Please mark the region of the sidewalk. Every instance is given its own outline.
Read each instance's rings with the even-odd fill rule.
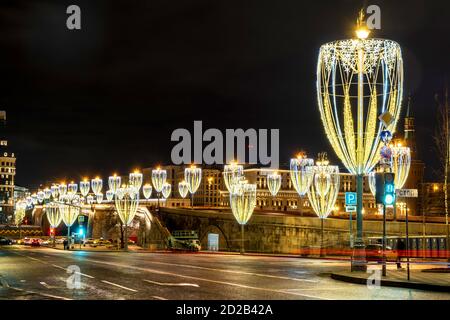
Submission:
[[[413,289],[425,290],[446,292],[450,292],[450,273],[425,272],[421,270],[410,270],[410,279],[408,282],[406,268],[399,270],[387,270],[387,277],[381,277],[380,286],[399,287]],[[353,283],[367,285],[367,280],[369,276],[373,276],[373,271],[366,272],[351,272],[339,272],[330,274],[332,279]],[[381,266],[378,267],[381,273]]]

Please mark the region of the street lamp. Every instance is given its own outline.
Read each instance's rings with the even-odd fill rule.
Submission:
[[[92,179],[91,183],[91,187],[94,194],[96,195],[100,193],[102,189],[103,185],[103,180],[101,178],[97,177],[93,179]]]
[[[314,211],[321,220],[321,240],[320,255],[324,256],[323,245],[323,222],[328,216],[334,208],[339,190],[339,170],[338,166],[329,165],[329,162],[326,157],[326,154],[321,154],[313,169],[313,182],[307,192],[308,198]]]
[[[70,229],[75,222],[80,212],[80,207],[79,205],[80,199],[78,195],[76,195],[77,188],[77,184],[71,183],[68,187],[66,195],[60,196],[59,201],[59,209],[61,213],[63,222],[64,222],[68,229],[67,233],[68,243],[69,250],[71,246]]]
[[[362,225],[363,183],[364,174],[368,174],[380,159],[380,150],[382,146],[380,136],[383,125],[378,119],[380,113],[387,130],[394,132],[399,116],[403,90],[403,65],[400,46],[395,41],[380,39],[368,39],[368,32],[358,32],[357,39],[340,40],[328,43],[321,46],[318,59],[317,74],[317,95],[319,108],[325,132],[335,152],[347,169],[356,176],[357,192],[357,237],[355,243],[357,255],[352,260],[352,270],[366,270]],[[361,11],[358,21],[358,31],[363,29],[364,15]],[[355,120],[352,114],[356,114]]]
[[[128,185],[117,189],[115,196],[115,208],[123,225],[124,225],[125,231],[124,229],[125,234],[124,249],[128,251],[128,227],[132,222],[136,214],[139,204],[139,192],[134,186]]]
[[[154,188],[157,193],[158,209],[159,210],[160,205],[159,203],[160,195],[163,186],[166,181],[167,177],[167,171],[165,170],[160,169],[160,167],[156,168],[158,169],[153,169],[152,172],[152,177],[151,175],[152,183]]]
[[[178,190],[181,197],[184,198],[186,197],[189,191],[188,183],[184,180],[178,183]]]
[[[248,184],[246,180],[242,180],[233,186],[233,192],[230,193],[230,204],[232,211],[235,218],[241,227],[241,254],[244,254],[244,225],[248,222],[252,215],[256,204],[256,184]]]
[[[188,189],[191,194],[191,206],[193,209],[194,199],[194,194],[198,189],[200,185],[202,175],[202,171],[201,168],[197,168],[195,165],[191,165],[189,168],[185,168],[184,177],[188,185]]]
[[[84,198],[85,197],[88,195],[88,194],[90,190],[90,184],[89,180],[85,179],[82,181],[80,181],[80,192]]]
[[[19,239],[21,239],[21,225],[26,214],[26,210],[27,206],[26,201],[21,200],[17,202],[15,206],[15,210],[14,217],[15,223],[19,230]]]

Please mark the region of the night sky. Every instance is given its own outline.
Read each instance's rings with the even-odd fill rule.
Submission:
[[[415,115],[420,157],[427,163],[427,177],[432,179],[431,168],[436,162],[430,138],[434,130],[436,104],[434,100],[435,93],[441,93],[450,69],[450,1],[321,1],[237,0],[65,1],[3,1],[0,6],[0,109],[7,111],[7,129],[3,130],[18,158],[16,183],[30,188],[41,182],[97,175],[105,177],[115,171],[125,174],[134,168],[170,163],[170,152],[174,144],[169,138],[175,128],[186,128],[193,132],[193,120],[202,120],[204,128],[280,128],[280,162],[286,162],[300,149],[306,150],[312,157],[321,151],[327,151],[332,160],[337,161],[324,134],[316,101],[315,72],[319,47],[326,42],[352,36],[357,12],[364,4],[377,4],[381,7],[382,29],[372,35],[396,40],[402,46],[405,65],[405,103],[410,92],[412,99],[412,110]],[[71,31],[66,28],[66,7],[72,4],[80,5],[82,12],[82,31]]]

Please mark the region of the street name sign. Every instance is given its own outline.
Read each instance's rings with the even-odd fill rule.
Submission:
[[[418,190],[416,189],[397,189],[396,192],[397,197],[408,198],[417,198],[418,196]]]
[[[346,206],[346,212],[356,212],[356,206]]]

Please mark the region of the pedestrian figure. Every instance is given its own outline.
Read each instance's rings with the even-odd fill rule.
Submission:
[[[401,258],[403,254],[404,256],[405,248],[405,244],[402,238],[398,241],[397,248],[397,269],[401,269]]]
[[[64,239],[63,243],[64,249],[64,250],[68,250],[67,249],[68,242],[67,239]]]

